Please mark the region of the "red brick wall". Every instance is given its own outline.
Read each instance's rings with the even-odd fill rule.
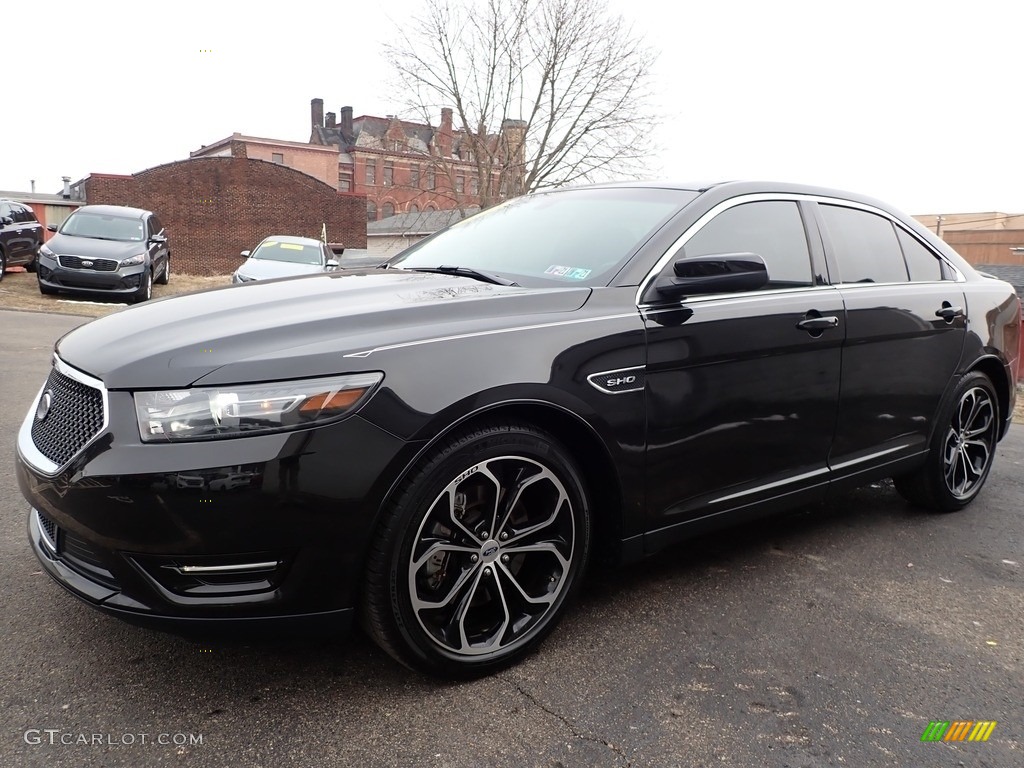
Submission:
[[[194,158],[160,166],[127,177],[92,173],[85,181],[86,203],[127,205],[155,211],[169,232],[174,271],[193,274],[228,274],[241,264],[240,251],[254,248],[264,237],[274,234],[320,237],[322,225],[326,224],[328,240],[353,248],[366,248],[366,197],[355,193],[342,193],[316,179],[288,167],[243,157]]]

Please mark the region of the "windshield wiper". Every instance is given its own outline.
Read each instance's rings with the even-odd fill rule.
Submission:
[[[508,279],[495,274],[474,269],[469,267],[446,265],[440,265],[436,267],[416,267],[402,268],[410,271],[447,274],[473,278],[485,282],[505,286],[512,286],[519,287],[519,284]]]

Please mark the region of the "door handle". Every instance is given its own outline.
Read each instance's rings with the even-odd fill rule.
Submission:
[[[836,316],[820,316],[818,317],[812,317],[799,321],[796,325],[797,329],[808,331],[821,331],[827,329],[838,327],[840,319]]]
[[[957,317],[964,317],[964,312],[961,306],[952,306],[945,302],[944,301],[943,307],[935,312],[936,316],[941,318],[947,322],[952,322]]]

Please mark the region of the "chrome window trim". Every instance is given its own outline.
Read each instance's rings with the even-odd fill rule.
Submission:
[[[32,402],[20,429],[18,437],[18,451],[27,464],[46,477],[55,477],[65,470],[78,456],[98,439],[109,427],[109,403],[108,392],[101,380],[92,377],[66,364],[55,354],[53,358],[53,367],[63,374],[85,385],[100,391],[103,405],[103,422],[98,431],[66,462],[59,466],[42,454],[36,447],[32,438],[31,431],[39,401],[46,387],[45,380]]]
[[[635,303],[640,310],[653,304],[642,302],[642,297],[667,265],[673,255],[710,221],[724,211],[739,205],[754,202],[772,202],[776,201],[809,202],[855,208],[884,217],[916,240],[951,269],[956,279],[949,281],[935,281],[945,283],[953,282],[962,283],[967,280],[960,270],[913,232],[905,227],[899,219],[885,211],[870,205],[841,198],[801,193],[750,193],[723,201],[712,208],[703,215],[673,242],[640,283],[636,292]],[[909,279],[905,282],[860,284],[829,283],[826,287],[809,285],[805,288],[789,288],[756,292],[762,294],[774,294],[822,287],[833,288],[860,285],[874,286],[883,285],[904,285],[916,282]],[[741,294],[716,294],[715,297],[749,295],[755,292],[745,292]]]

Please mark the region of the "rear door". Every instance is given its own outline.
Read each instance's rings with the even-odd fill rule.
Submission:
[[[718,205],[688,231],[664,268],[668,275],[676,258],[751,251],[765,258],[770,283],[761,290],[660,302],[648,292],[640,306],[647,330],[648,492],[652,549],[679,535],[684,524],[777,497],[810,501],[823,495],[828,479],[827,458],[833,435],[838,404],[844,323],[842,298],[838,290],[825,284],[820,238],[809,238],[804,206],[799,200],[756,195],[756,199],[741,198]]]
[[[830,462],[837,476],[848,476],[925,451],[934,416],[959,362],[965,338],[968,310],[958,273],[909,230],[883,212],[851,204],[817,204],[832,281],[839,286],[846,308],[847,327],[838,422]]]

